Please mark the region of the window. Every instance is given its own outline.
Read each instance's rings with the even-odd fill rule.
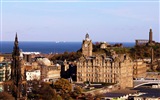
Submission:
[[[7,85],[7,89],[9,92],[10,88],[9,85]]]

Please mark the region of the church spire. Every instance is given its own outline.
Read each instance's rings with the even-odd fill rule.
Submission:
[[[14,44],[15,47],[18,47],[18,37],[16,32],[16,34]]]
[[[19,43],[18,42],[17,32],[15,38],[15,43]]]

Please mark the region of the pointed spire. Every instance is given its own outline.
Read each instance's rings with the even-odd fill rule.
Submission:
[[[18,40],[17,31],[16,33],[15,40],[14,44],[15,42],[15,47],[17,45],[18,47]]]
[[[19,56],[19,50],[18,41],[18,37],[16,32],[15,40],[14,43],[13,54]]]

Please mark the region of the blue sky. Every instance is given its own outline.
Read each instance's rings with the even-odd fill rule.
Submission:
[[[13,41],[16,33],[17,32],[20,41],[82,41],[84,38],[86,33],[89,33],[90,37],[93,41],[121,42],[133,42],[137,39],[148,39],[148,35],[150,27],[152,28],[154,36],[153,37],[155,41],[160,41],[159,22],[160,24],[159,17],[160,19],[159,12],[160,14],[159,7],[160,2],[157,0],[152,1],[148,0],[141,0],[141,2],[133,0],[134,1],[107,1],[109,2],[103,1],[99,2],[94,0],[87,2],[84,0],[70,0],[69,2],[66,0],[63,2],[58,2],[51,0],[46,1],[42,0],[36,1],[35,2],[26,0],[16,0],[15,2],[7,0],[2,0],[1,5],[1,14],[2,18],[1,23],[2,24],[1,29],[1,41]]]

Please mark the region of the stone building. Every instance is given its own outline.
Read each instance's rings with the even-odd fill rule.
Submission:
[[[82,54],[85,56],[92,56],[92,52],[93,46],[92,41],[89,37],[89,36],[88,32],[85,37],[85,40],[83,40],[82,47]]]
[[[11,61],[12,57],[12,54],[11,53],[7,53],[3,54],[0,53],[0,62],[5,61],[6,62]]]
[[[102,49],[106,49],[109,44],[105,42],[101,42],[100,45],[101,50]]]
[[[47,81],[51,80],[55,80],[59,78],[60,78],[61,66],[62,65],[56,64],[48,66],[45,65],[42,65],[41,68],[41,80]]]
[[[146,63],[143,62],[143,60],[138,60],[138,59],[134,61],[133,72],[133,78],[139,78],[146,77],[147,68]]]
[[[40,80],[41,74],[40,70],[28,70],[30,71],[26,71],[26,79],[27,81],[36,80]]]
[[[66,59],[61,65],[61,78],[64,78],[69,79],[69,78],[73,80],[74,81],[76,81],[77,77],[76,79],[77,73],[77,69],[76,62],[72,62],[68,61],[67,63]]]
[[[0,55],[0,62],[4,61],[4,57]]]
[[[84,40],[83,41],[82,46],[82,50],[83,56],[80,57],[77,61],[77,82],[83,82],[87,81],[92,82],[100,82],[111,83],[115,83],[119,84],[121,88],[132,87],[133,87],[133,61],[128,56],[124,54],[118,55],[113,51],[111,56],[105,55],[95,55],[93,56],[86,53],[90,52],[91,55],[92,53],[92,49],[90,48],[91,49],[86,49],[84,41],[87,41],[88,36],[90,35],[86,34],[86,40]],[[92,44],[91,40],[89,43],[90,44]],[[88,51],[86,50],[90,50]]]
[[[123,57],[123,59],[119,59],[119,57],[114,58],[108,57],[107,57],[104,55],[96,55],[98,56],[87,57],[83,56],[78,59],[77,64],[77,81],[79,82],[83,82],[87,81],[92,82],[100,82],[113,83],[117,83],[122,87],[120,88],[131,87],[133,86],[133,68],[133,62],[128,58]]]
[[[0,82],[9,80],[11,77],[11,63],[9,62],[0,62]]]

